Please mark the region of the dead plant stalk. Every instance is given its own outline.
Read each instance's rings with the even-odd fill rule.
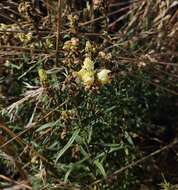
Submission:
[[[62,5],[62,0],[58,0],[57,9],[57,29],[56,44],[56,64],[58,62],[58,58],[59,44],[60,40],[61,26],[61,19]]]

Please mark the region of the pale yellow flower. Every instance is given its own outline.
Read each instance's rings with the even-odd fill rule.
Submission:
[[[78,77],[83,83],[85,87],[87,87],[91,86],[94,82],[95,76],[94,78],[95,73],[94,69],[93,71],[89,71],[85,69],[81,69],[80,71],[76,73]]]
[[[93,85],[94,81],[94,72],[92,71],[88,71],[83,75],[82,80],[85,87],[91,87],[89,86]]]
[[[101,84],[104,84],[102,85],[107,84],[110,82],[109,75],[109,74],[111,71],[107,69],[102,69],[101,71],[97,73],[97,77],[99,82],[101,82]]]
[[[87,72],[87,70],[85,69],[81,69],[80,71],[76,72],[75,73],[77,77],[78,77],[81,81],[83,77]]]
[[[88,57],[86,57],[83,63],[82,69],[84,69],[88,71],[94,71],[94,62]]]
[[[74,73],[74,75],[76,75],[83,84],[85,87],[86,88],[90,88],[93,84],[95,80],[95,76],[94,63],[89,57],[86,57],[83,63],[83,65],[80,71]]]

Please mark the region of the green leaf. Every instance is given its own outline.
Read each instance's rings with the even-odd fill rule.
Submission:
[[[78,135],[80,131],[80,129],[79,129],[75,131],[72,136],[69,140],[67,144],[60,150],[56,158],[55,163],[57,163],[57,162],[61,156],[65,153],[67,149],[71,146]]]
[[[44,129],[54,127],[57,123],[58,121],[54,122],[47,123],[39,127],[36,131],[37,132],[44,130]]]
[[[113,111],[116,107],[117,109],[117,106],[113,106],[111,107],[107,109],[106,108],[106,113],[109,112]]]
[[[67,183],[68,182],[68,178],[73,169],[73,167],[69,168],[65,175],[64,179],[64,183]]]
[[[100,160],[95,160],[94,163],[99,170],[100,174],[101,174],[105,177],[106,177],[106,173],[104,168],[103,165],[98,161]]]
[[[130,145],[134,145],[134,143],[131,137],[128,132],[125,132],[125,137]]]
[[[87,143],[89,144],[92,138],[93,130],[93,129],[94,128],[90,127],[88,132],[88,136]]]

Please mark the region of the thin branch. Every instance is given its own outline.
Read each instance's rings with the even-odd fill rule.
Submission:
[[[11,190],[15,189],[13,190],[18,189],[25,188],[29,190],[33,190],[32,189],[29,185],[25,184],[28,182],[24,181],[18,182],[14,180],[13,180],[10,178],[6,176],[0,174],[0,179],[4,180],[11,183],[15,184],[15,186],[10,187],[13,189]]]
[[[58,0],[57,9],[57,27],[56,42],[56,65],[58,61],[58,57],[59,45],[60,40],[61,26],[61,20],[62,16],[61,18],[62,10],[62,0]]]

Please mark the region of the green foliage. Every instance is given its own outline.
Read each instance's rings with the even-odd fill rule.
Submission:
[[[164,20],[161,16],[161,11],[167,10],[171,4],[171,1],[163,6],[159,0],[157,2],[144,0],[139,7],[136,1],[129,11],[124,18],[128,19],[126,24],[119,28],[118,34],[109,34],[107,26],[107,15],[109,10],[106,4],[89,6],[80,15],[73,0],[73,5],[67,1],[66,8],[63,4],[63,20],[60,38],[59,51],[55,49],[56,41],[55,28],[56,18],[55,11],[51,9],[51,18],[43,18],[31,9],[29,3],[21,2],[20,7],[22,17],[21,22],[27,23],[19,26],[20,22],[8,25],[0,24],[0,43],[2,51],[6,53],[2,60],[2,70],[0,70],[0,96],[1,118],[8,127],[11,133],[1,129],[5,139],[13,141],[7,147],[13,144],[20,161],[27,174],[29,183],[33,189],[67,189],[120,190],[139,189],[139,184],[143,181],[149,181],[154,180],[152,175],[157,172],[154,159],[140,164],[126,170],[119,175],[112,175],[115,171],[126,166],[172,140],[176,135],[168,135],[169,139],[165,139],[170,131],[176,134],[176,130],[172,126],[176,125],[177,117],[175,102],[176,97],[175,76],[177,72],[176,61],[176,40],[174,15]],[[165,180],[161,186],[164,189],[169,189],[169,184]],[[7,30],[23,30],[29,32],[7,32]],[[169,119],[162,124],[160,120],[165,117]],[[6,163],[7,157],[3,157],[0,161]],[[93,21],[97,16],[101,16],[100,20]],[[55,1],[49,5],[56,7]],[[15,161],[17,156],[10,155]],[[160,181],[156,179],[154,183],[159,184]],[[54,31],[49,33],[49,28]],[[14,137],[13,133],[20,138]],[[100,31],[96,31],[98,26]],[[165,153],[165,157],[170,154]],[[85,29],[83,32],[82,25]]]

